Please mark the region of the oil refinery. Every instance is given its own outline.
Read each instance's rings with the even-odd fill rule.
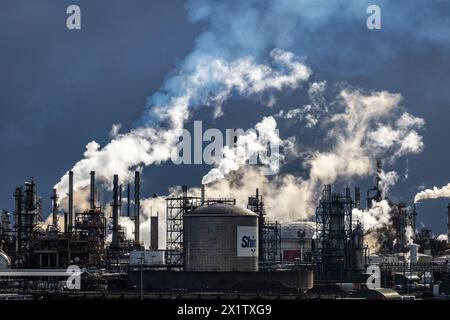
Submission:
[[[382,171],[381,160],[377,160],[376,185],[367,191],[367,207],[363,209],[360,188],[356,187],[353,194],[348,186],[343,193],[333,191],[331,185],[325,185],[315,213],[316,221],[295,221],[284,223],[267,220],[263,194],[256,188],[254,195],[248,195],[247,208],[236,206],[236,199],[207,197],[204,184],[200,196],[189,195],[187,186],[181,186],[179,194],[166,198],[166,243],[159,243],[159,216],[151,216],[150,245],[145,248],[139,232],[141,214],[140,195],[141,181],[140,172],[135,172],[133,197],[128,183],[126,196],[122,197],[122,186],[117,175],[113,175],[112,198],[111,203],[102,205],[96,197],[97,187],[94,170],[90,175],[89,208],[81,212],[74,210],[74,173],[69,171],[68,208],[59,208],[56,190],[52,192],[52,214],[47,225],[42,224],[42,200],[38,194],[36,181],[32,180],[16,188],[14,194],[14,211],[2,211],[0,230],[0,291],[8,297],[19,296],[67,299],[102,295],[106,298],[116,295],[145,298],[160,296],[210,296],[283,297],[299,299],[321,299],[367,297],[390,299],[406,297],[442,299],[449,294],[449,245],[433,236],[432,231],[425,228],[408,236],[407,228],[416,229],[416,208],[403,203],[395,203],[383,198],[379,178]],[[383,200],[389,201],[391,225],[378,236],[363,228],[360,215],[354,216],[355,209],[368,216],[372,205]],[[80,287],[72,291],[67,284],[65,270],[74,266],[80,269]],[[125,229],[118,221],[123,214],[134,221],[134,239],[127,238]],[[368,241],[378,241],[376,252],[368,245]],[[380,273],[373,279],[373,268]],[[59,217],[63,217],[63,223],[58,223]]]
[[[274,317],[277,312],[301,317],[310,304],[313,316],[328,308],[334,318],[339,310],[357,315],[353,304],[372,304],[374,300],[398,300],[403,306],[413,300],[447,304],[450,299],[450,153],[446,137],[450,137],[450,41],[450,1],[272,0],[73,0],[0,0],[0,302],[14,307],[12,314],[21,309],[61,316],[108,310],[107,303],[122,310],[126,317],[135,316],[135,309],[121,306],[128,303],[147,307],[143,314],[200,318],[253,315]],[[42,306],[46,303],[71,303],[63,313]],[[15,307],[17,300],[40,304],[38,308]],[[361,315],[378,311],[391,315],[382,308],[367,307]],[[78,302],[95,304],[93,308],[74,307]]]

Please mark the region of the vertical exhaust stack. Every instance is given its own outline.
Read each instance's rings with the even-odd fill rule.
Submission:
[[[64,233],[67,234],[68,232],[68,214],[66,211],[64,214]]]
[[[186,185],[182,185],[182,189],[183,207],[183,214],[185,214],[187,212],[188,208],[188,201],[187,196],[188,186]]]
[[[259,188],[257,188],[256,191],[256,212],[258,215],[258,250],[259,258],[261,261],[264,260],[264,242],[263,237],[265,222],[264,214],[262,204],[262,198],[259,193]]]
[[[22,187],[17,187],[14,195],[15,199],[15,215],[16,221],[15,219],[16,237],[16,251],[18,254],[21,250],[22,244],[22,216],[23,196],[23,192]]]
[[[73,218],[74,220],[73,213],[73,173],[71,170],[69,173],[69,186],[68,205],[68,222],[67,224],[68,232],[72,232],[73,224]]]
[[[113,180],[113,201],[112,205],[113,219],[113,226],[112,241],[111,245],[114,249],[119,247],[119,243],[118,216],[119,203],[118,198],[118,175],[114,175]]]
[[[360,209],[361,207],[361,200],[360,187],[355,187],[355,208]]]
[[[150,237],[151,241],[150,242],[150,250],[154,250],[154,251],[158,250],[159,243],[158,242],[158,235],[159,237],[158,230],[158,215],[156,216],[152,216],[150,220],[151,224],[150,228],[151,232]]]
[[[375,186],[367,190],[367,207],[370,208],[372,207],[372,201],[380,202],[383,198],[383,194],[381,186],[382,173],[383,173],[382,165],[382,161],[379,157],[376,160],[376,181]],[[371,195],[374,191],[375,195]]]
[[[90,174],[90,210],[95,210],[95,171],[91,171]]]
[[[134,192],[135,202],[135,216],[134,214],[135,222],[135,241],[136,245],[139,245],[140,237],[139,231],[140,225],[140,174],[137,170],[135,173],[135,188]]]
[[[123,212],[122,214],[122,196],[123,188],[121,183],[119,186],[119,202],[118,200],[119,208],[119,216],[122,216]]]
[[[58,200],[57,191],[56,189],[53,189],[52,196],[51,198],[53,207],[52,208],[52,224],[54,228],[57,228],[57,224],[58,216],[57,218],[58,213],[58,209],[57,200]]]
[[[450,244],[450,202],[447,207],[448,211],[448,221],[447,225],[448,229],[448,235],[447,233],[448,238],[447,239],[447,243]]]
[[[130,185],[128,182],[127,187],[127,216],[130,217],[130,200],[131,202],[130,193]]]
[[[383,169],[382,168],[382,162],[381,158],[377,158],[376,162],[377,168],[376,187],[377,194],[376,195],[376,199],[378,202],[382,200],[383,198],[381,186],[381,177]]]
[[[202,206],[205,202],[205,186],[203,183],[201,186],[201,204]]]

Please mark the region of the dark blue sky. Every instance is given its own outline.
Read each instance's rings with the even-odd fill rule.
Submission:
[[[0,208],[13,209],[13,188],[34,176],[47,207],[51,188],[67,170],[82,157],[86,143],[94,139],[102,145],[109,140],[108,133],[113,123],[122,123],[124,132],[141,116],[147,98],[161,86],[166,76],[194,47],[198,36],[206,27],[206,22],[190,23],[184,1],[110,0],[63,1],[59,0],[2,0],[0,15]],[[449,157],[450,79],[450,2],[436,0],[432,1],[411,1],[409,6],[402,6],[393,1],[374,1],[383,5],[383,30],[369,32],[365,26],[365,14],[348,17],[346,12],[335,12],[307,34],[301,32],[286,48],[306,57],[306,62],[314,71],[314,77],[333,83],[342,81],[370,90],[385,90],[402,93],[407,111],[426,120],[426,129],[422,133],[426,147],[420,155],[408,156],[410,173],[407,181],[401,181],[392,189],[392,197],[409,202],[422,184],[428,187],[446,185],[450,179]],[[167,164],[146,169],[144,195],[155,193],[163,194],[168,186],[183,184],[197,184],[209,168],[201,166],[184,167]],[[193,119],[202,119],[219,128],[250,127],[264,116],[275,112],[244,101],[230,101],[230,110],[220,122],[210,120],[210,110],[196,112]],[[418,220],[442,234],[446,228],[446,199],[420,203]],[[65,26],[66,7],[74,2],[82,8],[82,31],[68,31]],[[402,173],[405,169],[406,158],[400,158],[392,169]],[[284,98],[285,105],[299,105],[299,97],[293,95]],[[360,181],[363,189],[371,182]],[[236,120],[237,110],[241,116]]]

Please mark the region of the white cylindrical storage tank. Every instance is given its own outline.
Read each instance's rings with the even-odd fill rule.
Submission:
[[[254,271],[258,271],[258,216],[254,212],[226,203],[214,203],[212,204],[206,204],[184,215],[183,221],[184,225],[183,229],[184,253],[184,267],[185,271],[195,272],[205,271],[209,272]]]
[[[300,221],[287,223],[281,225],[281,257],[284,262],[292,262],[298,259],[302,260],[302,258],[305,259],[306,255],[312,252],[312,240],[314,236],[315,230],[315,222]]]

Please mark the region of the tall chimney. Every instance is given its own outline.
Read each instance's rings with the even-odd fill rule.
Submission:
[[[150,250],[158,250],[158,215],[156,216],[152,216],[150,220],[151,224],[150,228],[151,232],[150,237]]]
[[[58,211],[57,200],[58,198],[56,189],[53,189],[52,195],[51,198],[53,206],[52,213],[52,223],[53,227],[57,228],[57,219]]]
[[[122,184],[120,184],[119,187],[119,202],[118,200],[119,208],[119,216],[122,216],[122,190],[123,192]]]
[[[113,180],[113,201],[112,205],[113,219],[113,228],[112,241],[111,245],[114,249],[119,247],[118,222],[118,211],[119,207],[118,198],[118,175],[114,175]]]
[[[258,247],[259,251],[258,253],[260,261],[264,260],[264,249],[265,251],[264,245],[263,232],[265,224],[265,220],[264,215],[262,204],[262,198],[259,193],[259,188],[257,188],[256,191],[256,212],[258,215]]]
[[[95,209],[95,171],[91,171],[90,174],[90,209],[93,210]]]
[[[355,187],[355,208],[360,209],[361,205],[361,200],[360,187]]]
[[[20,252],[21,251],[22,243],[22,217],[23,195],[23,191],[22,187],[17,187],[14,195],[15,199],[15,211],[16,219],[15,223],[16,233],[16,252]]]
[[[447,237],[448,235],[447,242],[448,243],[450,244],[450,203],[449,203],[447,208],[448,210],[448,225],[447,223],[448,228],[448,232]]]
[[[377,192],[376,199],[378,202],[382,200],[383,198],[381,187],[381,183],[382,167],[382,162],[381,158],[377,158],[376,162],[377,166],[376,186]]]
[[[203,183],[201,186],[201,204],[203,205],[205,202],[205,186]]]
[[[68,221],[67,226],[68,224],[68,232],[72,232],[73,220],[74,219],[73,214],[73,173],[71,170],[69,173],[69,186],[68,205]]]
[[[140,174],[137,170],[135,173],[135,188],[134,192],[135,202],[135,216],[134,214],[135,222],[135,243],[139,245],[140,237],[139,233],[140,223]]]
[[[130,200],[131,202],[130,193],[130,183],[128,183],[127,186],[127,216],[130,217]]]
[[[183,214],[185,214],[187,212],[188,208],[188,201],[187,196],[188,186],[186,185],[182,185],[182,195],[183,199],[182,202],[183,210]]]
[[[64,233],[68,233],[68,213],[66,212],[64,212]]]

